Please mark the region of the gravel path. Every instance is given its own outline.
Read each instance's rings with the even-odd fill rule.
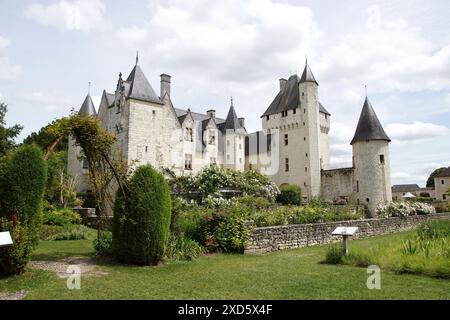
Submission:
[[[28,265],[29,268],[37,269],[55,272],[59,278],[67,278],[75,272],[73,268],[74,267],[78,267],[80,272],[82,276],[98,276],[107,275],[108,273],[98,270],[97,265],[90,259],[83,257],[72,257],[57,261],[31,261]],[[70,270],[69,267],[72,267]]]
[[[0,291],[0,300],[21,300],[25,297],[28,292],[25,290],[21,290],[21,291],[14,293],[1,293]]]

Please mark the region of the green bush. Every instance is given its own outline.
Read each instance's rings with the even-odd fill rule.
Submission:
[[[418,197],[414,198],[414,201],[419,202],[430,203],[430,204],[434,202],[435,200],[433,198],[429,197]]]
[[[34,248],[33,242],[29,237],[27,228],[22,226],[18,220],[15,226],[13,226],[13,222],[2,218],[0,220],[0,231],[9,231],[14,244],[13,246],[4,247],[0,247],[0,276],[2,275],[6,276],[21,273],[30,259]]]
[[[64,226],[60,233],[59,233],[55,235],[53,240],[59,241],[60,240],[80,240],[87,239],[88,231],[89,233],[89,228],[85,226],[81,225],[67,225],[65,226]]]
[[[344,256],[342,247],[338,245],[333,245],[329,247],[326,252],[325,263],[330,264],[340,264],[342,261]]]
[[[436,213],[441,213],[450,212],[450,201],[446,201],[448,202],[441,202],[436,204]]]
[[[234,202],[244,205],[251,208],[258,209],[266,209],[272,206],[272,204],[267,198],[261,197],[257,197],[249,195],[245,195],[245,196],[234,198]]]
[[[56,235],[59,234],[63,231],[63,227],[58,225],[47,225],[43,224],[40,230],[40,240],[53,240]]]
[[[14,245],[6,249],[2,248],[0,252],[0,274],[8,275],[22,272],[27,262],[32,251],[39,241],[40,229],[42,222],[42,218],[43,196],[46,184],[47,176],[47,166],[40,148],[35,145],[24,145],[15,150],[10,158],[2,160],[1,168],[2,174],[0,181],[0,207],[2,207],[0,214],[4,219],[0,231],[10,231],[15,238]]]
[[[95,197],[93,193],[94,192],[86,192],[84,193],[79,193],[75,196],[80,199],[81,199],[82,203],[82,206],[85,208],[96,208],[97,206]]]
[[[177,235],[183,235],[200,243],[203,243],[205,239],[206,230],[208,222],[208,218],[212,217],[214,211],[210,208],[206,208],[196,204],[181,204],[179,199],[172,201],[173,205],[171,223],[171,232]]]
[[[113,252],[112,251],[112,233],[107,231],[103,231],[105,232],[102,232],[101,237],[97,239],[98,238],[94,239],[93,244],[97,255],[102,256],[111,256]]]
[[[163,257],[167,244],[169,233],[171,214],[171,200],[168,186],[162,174],[160,174],[149,165],[138,167],[128,183],[128,187],[124,194],[118,190],[114,207],[113,238],[113,251],[115,256],[119,261],[141,265],[155,264]]]
[[[280,193],[275,200],[279,203],[286,205],[301,205],[302,201],[302,191],[300,187],[296,185],[290,184],[292,185],[284,185],[280,187]]]
[[[203,247],[197,242],[185,236],[181,235],[172,234],[170,234],[166,254],[166,258],[171,261],[184,260],[190,261],[196,258],[204,252]]]
[[[258,227],[293,224],[299,224],[316,223],[334,221],[355,220],[364,218],[363,212],[357,211],[355,207],[339,205],[341,206],[333,206],[323,207],[315,205],[301,206],[280,206],[270,210],[258,210],[249,218],[254,221],[254,224]]]
[[[87,239],[89,231],[88,227],[82,225],[68,224],[63,225],[43,225],[40,231],[40,240],[80,240]]]
[[[69,224],[80,224],[81,222],[81,218],[79,214],[70,209],[55,209],[57,210],[48,211],[44,211],[43,220],[43,224],[46,225],[50,225],[63,226]]]
[[[220,247],[224,252],[239,253],[243,253],[250,231],[246,224],[246,220],[244,216],[238,213],[232,213],[227,215],[216,215],[214,223],[216,225],[213,229],[213,234],[215,239],[217,240]]]

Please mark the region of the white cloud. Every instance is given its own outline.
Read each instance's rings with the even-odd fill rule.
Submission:
[[[273,2],[269,0],[258,0],[242,1],[238,0],[222,1],[211,1],[201,0],[190,2],[175,0],[166,5],[164,1],[153,3],[150,18],[143,24],[120,29],[117,33],[117,38],[126,46],[135,50],[140,49],[146,57],[146,61],[158,61],[158,66],[169,69],[177,69],[177,77],[183,72],[191,74],[195,71],[196,77],[190,81],[204,81],[234,82],[241,83],[250,81],[254,84],[261,81],[273,81],[275,74],[284,76],[291,70],[295,71],[298,65],[303,63],[306,51],[312,50],[312,41],[321,36],[314,25],[312,12],[308,7]]]
[[[0,37],[0,49],[3,49],[7,47],[7,45],[8,47],[10,42],[9,39],[5,38],[1,36]]]
[[[343,96],[349,95],[349,89],[359,93],[364,84],[368,83],[369,93],[379,92],[441,90],[450,87],[450,44],[442,46],[437,46],[428,40],[427,36],[420,28],[411,26],[406,20],[386,20],[378,6],[372,6],[367,9],[367,25],[359,32],[352,27],[351,33],[344,35],[338,43],[324,51],[320,63],[321,75],[328,81],[335,81],[348,89],[342,92]]]
[[[30,104],[35,108],[37,107],[45,110],[49,112],[53,112],[65,108],[69,105],[68,99],[58,97],[53,94],[48,94],[36,91],[35,91],[28,94],[23,97],[26,102]]]
[[[101,0],[77,0],[73,1],[65,0],[61,0],[52,4],[46,5],[35,3],[28,5],[25,10],[25,16],[43,25],[53,26],[63,30],[68,29],[68,30],[87,31],[103,26],[104,22],[105,6]]]
[[[5,51],[10,44],[10,40],[4,37],[0,36],[0,81],[3,80],[12,80],[16,78],[20,73],[22,70],[21,66],[13,64],[7,56]]]
[[[407,172],[393,172],[391,175],[391,179],[395,182],[392,184],[418,183],[416,182],[421,180],[422,184],[421,182],[422,186],[428,178],[428,176]]]
[[[410,124],[400,123],[391,123],[386,126],[386,131],[388,135],[394,142],[395,140],[402,141],[411,141],[431,139],[440,136],[448,135],[450,132],[449,128],[441,125],[437,125],[432,123],[426,123],[418,121],[414,121],[414,122]]]

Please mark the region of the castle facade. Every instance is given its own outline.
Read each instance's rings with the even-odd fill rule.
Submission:
[[[199,113],[174,105],[171,99],[171,76],[162,73],[159,95],[154,90],[137,62],[125,81],[120,73],[114,93],[103,92],[97,113],[89,93],[78,112],[82,115],[98,117],[103,127],[117,136],[116,147],[131,166],[150,163],[153,167],[169,169],[177,175],[195,174],[204,167],[213,164],[236,170],[256,170],[270,177],[277,185],[296,184],[302,188],[305,198],[322,198],[333,201],[339,200],[367,206],[369,212],[374,215],[377,204],[391,201],[389,145],[390,141],[366,96],[354,137],[351,142],[353,153],[353,164],[351,168],[330,169],[329,135],[331,115],[319,101],[318,83],[307,63],[301,76],[293,75],[287,79],[280,79],[279,91],[272,102],[261,116],[262,130],[249,134],[245,128],[245,119],[238,117],[232,100],[225,118],[218,117],[215,110]],[[71,139],[69,144],[68,173],[78,178],[78,191],[89,191],[87,180],[87,167],[83,160],[81,151]]]

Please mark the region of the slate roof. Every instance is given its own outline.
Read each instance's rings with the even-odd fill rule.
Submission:
[[[421,189],[418,184],[401,184],[399,185],[393,185],[391,189],[392,189],[392,192],[404,192],[413,191]]]
[[[224,125],[224,129],[231,129],[235,130],[241,128],[240,122],[238,118],[233,105],[231,105]]]
[[[78,113],[79,115],[88,116],[95,116],[96,114],[96,112],[95,107],[91,98],[90,94],[88,94],[85,99]]]
[[[130,86],[128,90],[126,90],[126,94],[127,98],[131,98],[143,101],[153,102],[154,103],[163,104],[157,95],[144,74],[139,65],[136,64],[125,82],[128,82]]]
[[[316,81],[314,76],[308,64],[306,63],[304,70],[300,79],[300,83],[308,82],[312,82],[316,83],[317,86],[318,84],[318,82]]]
[[[105,91],[105,94],[108,106],[112,106],[114,104],[115,98],[115,94],[112,94]]]
[[[352,144],[358,141],[381,140],[390,142],[391,141],[385,132],[370,102],[366,96],[364,104],[358,123],[354,136],[350,144]]]
[[[435,176],[436,177],[450,177],[450,167],[449,167],[441,173]]]
[[[287,80],[284,86],[283,90],[280,91],[264,113],[261,117],[274,114],[293,109],[300,107],[300,97],[299,90],[298,86],[301,80],[295,73]],[[325,109],[323,105],[319,102],[319,112],[329,115],[331,114]],[[309,79],[306,75],[304,79]]]
[[[209,115],[200,113],[194,112],[191,111],[191,114],[195,122],[196,121],[201,121],[209,119],[210,117]],[[187,110],[182,109],[178,108],[174,108],[177,116],[179,119],[182,118],[184,120],[185,115],[187,114]],[[225,122],[225,120],[221,118],[214,118],[214,119],[216,123],[217,124]]]

